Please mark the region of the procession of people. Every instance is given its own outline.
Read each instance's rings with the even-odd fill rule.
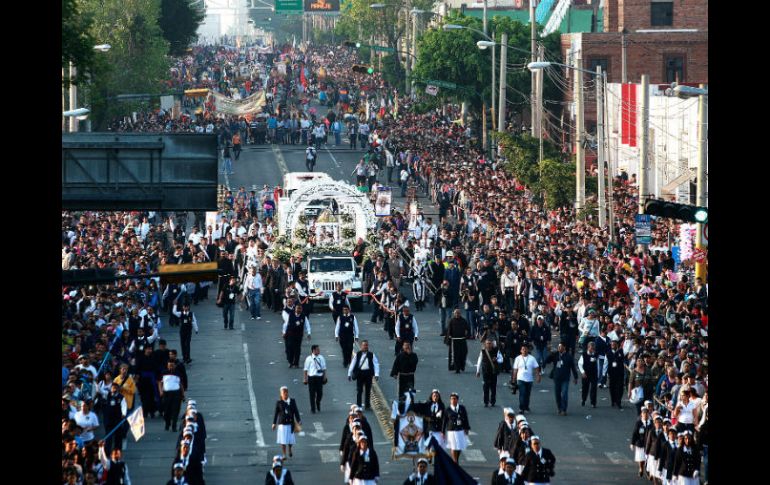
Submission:
[[[399,185],[423,191],[440,210],[437,222],[420,214],[415,219],[397,211],[378,219],[376,243],[363,242],[351,254],[360,266],[372,313],[355,315],[341,285],[328,294],[328,305],[343,364],[355,402],[345,419],[339,451],[342,478],[352,485],[381,482],[380,463],[366,412],[372,410],[372,387],[380,378],[380,365],[390,365],[390,350],[370,348],[368,339],[378,326],[394,342],[391,372],[398,390],[391,418],[398,433],[402,418],[421,418],[423,438],[434,439],[458,464],[469,445],[470,415],[458,392],[449,392],[446,404],[436,388],[424,402],[415,402],[415,390],[434,387],[419,374],[427,359],[415,351],[415,343],[448,355],[448,373],[465,373],[467,356],[474,358],[480,388],[462,394],[504,412],[498,429],[478,429],[480,441],[492,443],[500,458],[491,483],[550,483],[556,475],[556,456],[541,444],[559,438],[535,434],[527,418],[533,414],[568,416],[569,383],[581,379],[581,406],[603,406],[598,396],[607,391],[612,407],[636,412],[630,448],[640,476],[659,484],[708,482],[708,287],[668,251],[638,250],[633,240],[637,188],[621,176],[614,185],[617,239],[567,208],[547,210],[534,201],[534,193],[470,143],[469,131],[453,121],[461,116],[457,105],[419,115],[408,110],[415,100],[395,92],[377,75],[367,79],[349,70],[357,55],[339,46],[316,46],[255,55],[210,46],[194,48],[177,81],[243,98],[259,91],[270,92],[264,119],[215,115],[212,110],[175,120],[166,112],[115,121],[115,131],[210,131],[220,135],[222,148],[251,143],[325,144],[330,131],[339,145],[344,123],[352,149],[358,143],[367,152],[350,178],[368,189],[395,170]],[[128,468],[121,455],[127,427],[118,423],[141,404],[146,419],[162,414],[166,431],[180,433],[169,483],[204,484],[206,430],[202,415],[186,390],[200,325],[195,307],[210,298],[220,306],[224,330],[232,330],[239,303],[246,303],[252,320],[262,320],[262,310],[280,314],[279,335],[289,369],[300,369],[308,389],[311,414],[326,412],[328,369],[319,345],[301,348],[314,326],[305,264],[298,253],[285,262],[269,255],[278,233],[269,207],[278,197],[267,185],[261,192],[228,192],[216,225],[189,227],[173,215],[150,212],[66,212],[62,214],[62,269],[113,268],[125,278],[112,285],[71,285],[62,288],[62,423],[63,475],[83,482],[92,474],[97,483],[130,483]],[[305,406],[282,385],[271,422],[281,454],[274,458],[265,483],[294,484],[286,463],[293,458]],[[217,281],[161,285],[158,278],[146,276],[163,264],[217,261],[220,273]],[[533,386],[546,376],[553,378],[554,408],[530,409]],[[404,483],[434,484],[426,459],[419,459]],[[248,85],[221,71],[228,61],[238,65],[240,55],[249,70]],[[178,328],[182,358],[157,335]],[[653,246],[664,246],[668,228],[662,220],[653,226]],[[329,113],[323,117],[309,111],[323,91]],[[104,443],[96,439],[96,429],[119,427]],[[499,377],[517,397],[498,395]],[[430,306],[439,312],[439,322],[423,317]],[[430,326],[441,331],[440,339],[426,339]],[[361,97],[355,88],[365,83],[373,88]],[[275,60],[286,66],[279,76],[273,70]],[[379,109],[363,110],[370,102]]]

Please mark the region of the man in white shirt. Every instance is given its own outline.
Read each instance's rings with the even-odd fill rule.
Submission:
[[[362,340],[360,346],[360,350],[351,361],[348,371],[348,380],[356,380],[357,384],[357,405],[361,407],[362,395],[365,387],[365,401],[366,409],[371,409],[370,402],[372,379],[378,380],[380,371],[379,362],[375,354],[369,351],[368,340]]]
[[[176,362],[169,360],[167,364],[167,369],[164,373],[161,380],[158,384],[159,389],[159,393],[163,403],[162,409],[165,420],[165,430],[168,431],[171,424],[173,432],[177,432],[177,425],[181,402],[184,397],[184,389],[181,384],[181,379],[176,370]]]
[[[304,368],[304,379],[303,383],[308,386],[312,413],[320,412],[320,405],[323,395],[323,386],[326,379],[325,373],[326,371],[326,363],[324,357],[320,355],[320,349],[319,345],[311,345],[311,354],[305,359]]]
[[[91,402],[87,400],[81,403],[81,411],[76,412],[74,418],[77,425],[81,427],[83,430],[80,436],[84,444],[84,445],[89,443],[94,439],[94,435],[93,431],[99,428],[99,420],[95,413],[91,411]]]
[[[88,357],[85,355],[80,355],[78,358],[78,365],[75,366],[75,369],[80,370],[88,370],[92,375],[95,380],[97,376],[97,369],[92,365],[90,365]]]
[[[188,237],[188,241],[192,241],[195,246],[199,245],[201,240],[203,236],[200,232],[197,226],[194,226],[189,236]]]
[[[529,355],[529,348],[526,344],[521,346],[521,354],[517,356],[514,362],[512,374],[512,380],[516,381],[520,392],[519,397],[519,413],[530,412],[529,405],[531,390],[535,376],[538,384],[541,380],[541,374],[540,367],[537,361],[533,356]]]
[[[257,271],[257,266],[251,266],[251,268],[245,279],[244,290],[246,293],[251,314],[250,320],[261,320],[261,298],[263,290],[263,284],[261,275]]]

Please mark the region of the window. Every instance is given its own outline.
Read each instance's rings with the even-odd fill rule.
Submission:
[[[314,259],[310,261],[310,273],[323,272],[332,272],[343,271],[350,272],[354,271],[353,260],[351,259]]]
[[[596,70],[597,66],[601,66],[602,72],[606,74],[609,78],[608,72],[609,60],[606,58],[589,58],[588,65],[587,69],[593,72],[597,71]],[[592,78],[596,76],[595,75],[590,77]]]
[[[651,26],[673,26],[673,1],[653,1],[651,4]]]
[[[685,64],[683,56],[673,56],[665,56],[665,78],[667,83],[676,82],[681,83],[686,81],[685,78],[684,66]]]

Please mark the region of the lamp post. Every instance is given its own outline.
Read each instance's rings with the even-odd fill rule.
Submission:
[[[491,95],[492,99],[491,106],[494,107],[495,103],[495,65],[494,46],[496,45],[494,41],[487,33],[474,28],[456,24],[444,24],[442,28],[445,30],[458,30],[465,29],[479,34],[486,38],[488,42],[482,45],[477,43],[478,47],[483,50],[492,45],[492,65],[491,63],[492,78]],[[483,131],[486,132],[486,123],[483,126]]]
[[[70,60],[69,67],[69,78],[70,82],[69,91],[69,109],[66,113],[72,113],[79,112],[77,105],[77,86],[71,81],[77,76],[77,69]],[[69,132],[78,132],[78,121],[88,115],[88,110],[85,111],[87,112],[74,115],[72,114],[63,114],[63,116],[70,118],[69,123]],[[99,52],[108,52],[111,48],[111,44],[100,44],[93,46],[93,49]]]
[[[687,98],[696,96],[699,98],[698,111],[698,159],[696,189],[696,205],[700,207],[706,207],[708,202],[707,191],[707,166],[708,162],[707,157],[708,115],[708,91],[702,83],[699,88],[673,84],[672,87],[673,94],[681,98]],[[704,223],[696,223],[696,248],[703,249],[704,237]],[[696,262],[696,277],[706,281],[706,265],[702,262]]]
[[[584,207],[585,195],[585,166],[583,146],[584,134],[583,135],[584,114],[582,90],[582,73],[596,74],[595,72],[578,67],[581,62],[581,58],[579,54],[576,59],[577,66],[571,66],[566,64],[560,63],[542,61],[534,62],[530,62],[527,66],[530,71],[541,70],[554,66],[558,66],[571,69],[577,72],[575,83],[577,90],[577,94],[576,99],[577,103],[576,112],[577,117],[576,128],[577,143],[576,164],[576,198],[575,207],[577,212]]]

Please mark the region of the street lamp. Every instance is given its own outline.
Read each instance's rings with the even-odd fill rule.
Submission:
[[[445,30],[460,30],[465,29],[480,34],[490,42],[486,43],[491,46],[496,45],[491,37],[485,32],[474,28],[456,24],[445,24],[441,27]],[[491,68],[492,77],[491,96],[491,103],[490,107],[493,118],[494,115],[495,97],[495,53],[494,48],[492,49]],[[484,123],[483,130],[486,133],[486,123]],[[482,50],[487,49],[484,47],[478,46]],[[491,150],[491,139],[489,145]],[[494,126],[494,120],[492,120],[493,124]]]
[[[71,82],[76,76],[77,69],[70,60],[69,67],[69,77],[70,81],[69,92],[69,112],[73,112],[78,111],[77,104],[77,86]],[[83,119],[89,113],[87,112],[79,115],[62,115],[70,117],[69,130],[71,132],[78,132],[78,120]],[[93,49],[100,52],[108,52],[111,48],[111,44],[100,44],[93,46]]]
[[[584,133],[584,116],[582,86],[582,73],[597,74],[595,72],[578,67],[560,63],[543,61],[536,61],[527,64],[527,68],[532,72],[545,69],[554,66],[560,66],[574,70],[580,73],[576,76],[575,85],[577,86],[576,107],[576,134],[577,138],[576,143],[576,197],[575,206],[576,212],[584,208],[585,194],[585,164],[583,147]],[[580,64],[581,60],[579,55],[575,62]],[[600,177],[603,172],[603,167],[600,168]]]
[[[699,88],[672,83],[670,90],[672,94],[681,98],[688,98],[697,96],[699,100],[698,107],[698,160],[696,184],[696,205],[700,207],[706,207],[708,202],[706,189],[707,175],[708,105],[707,101],[708,91],[702,83]],[[698,211],[695,215],[697,221],[696,238],[696,249],[704,249],[704,224],[707,220],[707,211]],[[706,282],[706,268],[704,263],[696,262],[696,276]]]
[[[111,49],[111,45],[109,44],[100,44],[95,46],[94,45],[93,49],[102,52],[106,52],[110,50]]]

